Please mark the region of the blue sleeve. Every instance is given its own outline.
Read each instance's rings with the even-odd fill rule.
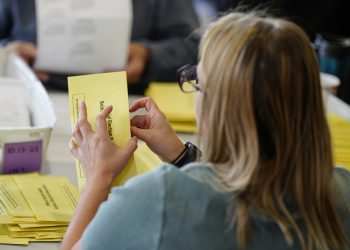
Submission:
[[[9,41],[10,33],[12,22],[12,20],[10,8],[10,0],[0,0],[0,45],[4,45]]]
[[[340,167],[335,167],[334,169],[334,173],[333,180],[336,188],[336,192],[340,192],[341,193],[336,193],[335,198],[336,196],[337,201],[342,202],[348,205],[349,213],[350,211],[350,184],[349,186],[350,180],[350,171],[344,168]],[[350,222],[350,217],[349,220]]]
[[[188,0],[159,0],[153,19],[154,19],[151,33],[152,40],[144,41],[149,50],[149,60],[144,78],[147,82],[156,81],[177,81],[177,69],[181,66],[188,63],[196,63],[197,59],[197,49],[199,39],[193,33],[199,26],[198,18],[194,10],[192,1]]]
[[[96,215],[85,231],[82,237],[82,249],[156,249],[160,241],[164,204],[165,189],[164,176],[168,171],[169,167],[161,167],[150,173],[136,177],[127,182],[124,186],[113,189],[108,200],[101,205]]]
[[[345,200],[350,204],[350,171],[344,168],[338,167],[337,166],[334,170],[334,179],[337,185],[340,190],[344,195]]]

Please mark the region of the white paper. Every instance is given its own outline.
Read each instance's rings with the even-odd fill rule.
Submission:
[[[36,0],[37,26],[37,43],[38,49],[37,58],[34,68],[50,72],[65,73],[93,73],[120,70],[125,69],[128,49],[131,34],[132,20],[132,5],[131,0]]]
[[[19,80],[12,79],[0,78],[0,128],[7,127],[26,127],[30,126],[30,118],[29,111],[27,107],[27,103],[24,101],[27,99],[25,93],[24,89],[19,81]]]

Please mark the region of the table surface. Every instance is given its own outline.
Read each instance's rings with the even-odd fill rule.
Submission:
[[[57,176],[64,176],[68,178],[70,182],[77,186],[77,182],[75,164],[74,160],[69,151],[68,143],[71,137],[71,132],[69,110],[68,105],[68,94],[63,92],[49,92],[50,97],[55,111],[57,120],[52,133],[47,153],[46,161],[43,167],[42,173]],[[350,120],[350,107],[331,94],[325,93],[327,103],[326,107],[327,111],[341,115]],[[44,250],[59,249],[59,243],[46,243],[30,243],[29,246],[5,245],[1,245],[1,250],[26,249],[33,249]],[[197,144],[197,136],[190,134],[178,134],[183,141],[190,141]],[[138,97],[134,96],[128,98],[130,103]]]

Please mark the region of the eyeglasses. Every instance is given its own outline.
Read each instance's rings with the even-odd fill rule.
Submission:
[[[199,86],[199,82],[197,76],[197,70],[196,72],[197,65],[193,65],[187,64],[177,70],[178,77],[178,81],[180,88],[184,93],[188,93],[197,91],[201,91],[200,87]]]

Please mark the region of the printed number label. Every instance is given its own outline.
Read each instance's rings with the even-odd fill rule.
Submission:
[[[41,166],[42,152],[42,146],[43,140],[38,140],[36,141],[8,143],[4,143],[3,158],[3,174],[12,173],[18,173],[29,172],[40,171]]]

